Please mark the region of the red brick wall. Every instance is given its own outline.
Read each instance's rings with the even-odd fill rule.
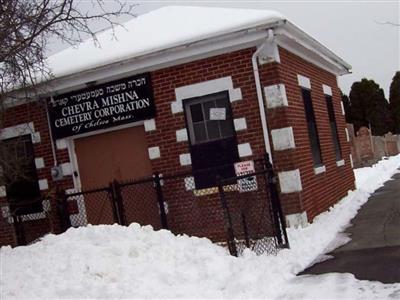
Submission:
[[[282,195],[285,213],[297,213],[306,210],[310,219],[333,204],[352,188],[354,180],[349,161],[349,150],[344,132],[344,118],[341,113],[339,92],[335,76],[305,61],[283,49],[280,50],[281,64],[274,63],[263,65],[260,69],[263,86],[279,83],[285,83],[289,103],[289,107],[269,110],[267,116],[270,129],[293,126],[296,144],[296,150],[277,151],[273,153],[275,166],[278,171],[300,168],[304,192]],[[179,161],[179,154],[190,152],[188,142],[176,142],[176,131],[185,127],[184,113],[173,114],[171,110],[171,102],[175,101],[175,88],[205,81],[231,76],[234,88],[241,88],[242,100],[232,102],[233,118],[246,118],[247,130],[237,132],[238,143],[250,143],[254,156],[241,159],[246,160],[258,157],[264,154],[264,145],[251,59],[255,48],[242,50],[152,72],[151,75],[157,112],[156,121],[156,131],[146,132],[148,147],[160,146],[161,158],[152,160],[153,170],[166,174],[190,170],[190,166],[182,167]],[[43,192],[48,194],[56,184],[51,181],[50,170],[53,163],[45,110],[41,103],[31,103],[12,108],[7,111],[5,127],[33,121],[36,131],[40,132],[41,142],[34,145],[35,156],[44,158],[46,167],[38,171],[39,179],[48,178],[49,190]],[[327,169],[322,175],[314,175],[313,167],[303,105],[297,80],[298,73],[311,79],[313,101],[320,137],[323,161]],[[338,168],[336,164],[325,102],[322,91],[322,83],[332,87],[335,111],[345,166]],[[216,209],[220,204],[210,196],[207,201],[201,201],[199,197],[187,197],[188,193],[184,192],[185,197],[169,197],[169,210],[202,208],[213,213],[214,219],[222,225]],[[197,221],[189,214],[179,218],[179,222],[176,226],[184,231],[186,223],[200,228],[204,234],[213,230],[205,215],[199,215]],[[0,244],[10,243],[13,229],[1,218]],[[67,150],[56,150],[58,163],[69,162]],[[72,177],[68,175],[65,180],[56,183],[63,188],[73,188]],[[52,230],[57,232],[57,221],[53,221]],[[176,185],[184,189],[183,178]],[[52,211],[55,215],[55,203],[52,203]],[[213,235],[219,235],[214,229]],[[171,213],[170,218],[175,220]]]
[[[161,159],[152,160],[154,170],[167,171],[182,171],[182,167],[179,162],[179,154],[185,153],[189,152],[188,142],[176,142],[176,130],[182,129],[186,126],[183,113],[172,114],[171,109],[171,102],[175,101],[175,88],[201,82],[228,76],[232,77],[234,88],[241,88],[243,99],[232,103],[232,109],[234,118],[238,118],[245,117],[247,122],[247,130],[241,131],[237,133],[238,143],[250,143],[253,151],[253,155],[258,156],[264,153],[261,123],[259,114],[257,98],[251,62],[251,56],[255,49],[247,49],[233,53],[222,55],[152,72],[152,79],[157,112],[156,122],[157,130],[148,133],[148,147],[159,146],[161,151]]]
[[[289,126],[293,126],[296,147],[295,149],[280,151],[274,151],[273,155],[276,169],[280,171],[300,168],[303,192],[297,193],[282,195],[283,202],[287,213],[307,211],[309,221],[320,213],[326,210],[347,194],[347,191],[354,188],[354,176],[349,161],[350,147],[346,139],[345,130],[346,126],[340,103],[341,99],[336,76],[308,62],[284,49],[280,48],[280,64],[272,64],[262,67],[262,79],[265,86],[277,83],[285,84],[289,107],[269,109],[268,114],[269,130]],[[326,168],[326,172],[315,176],[314,171],[306,120],[300,86],[298,85],[297,74],[310,78],[311,84],[311,93],[320,142],[323,163]],[[325,97],[322,88],[323,84],[331,86],[333,95],[333,102],[339,137],[342,152],[342,156],[345,161],[345,165],[337,168]],[[272,75],[278,73],[278,79]]]

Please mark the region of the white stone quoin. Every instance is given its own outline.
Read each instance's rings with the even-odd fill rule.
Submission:
[[[288,106],[288,104],[285,86],[284,84],[278,84],[274,85],[271,85],[264,88],[265,95],[266,99],[267,107],[269,109],[277,107]]]
[[[145,120],[144,123],[145,132],[148,132],[156,130],[156,124],[155,119],[148,119],[150,120]]]
[[[177,142],[181,142],[188,141],[188,138],[187,129],[185,128],[181,129],[176,131],[176,138]]]
[[[239,157],[245,157],[253,155],[251,147],[249,143],[245,143],[241,144],[238,144],[238,147]]]
[[[183,112],[183,106],[181,101],[173,101],[175,102],[171,102],[171,110],[173,114],[175,114]]]
[[[62,170],[62,174],[66,176],[72,175],[72,166],[70,162],[65,162],[67,163],[62,163],[60,166]]]
[[[332,90],[330,86],[323,84],[322,87],[323,87],[323,91],[325,95],[332,96]]]
[[[298,192],[302,191],[302,185],[301,181],[300,170],[299,169],[295,169],[295,170],[279,172],[278,173],[279,180],[281,193],[289,193]]]
[[[246,118],[245,120],[245,118],[236,118],[238,119],[234,119],[234,125],[235,131],[239,131],[248,129],[247,128]]]
[[[41,137],[40,132],[33,132],[32,134],[31,132],[32,143],[35,144],[40,143],[41,141]]]
[[[157,146],[153,147],[148,148],[149,157],[151,160],[155,159],[160,158],[161,154],[160,156],[160,148]]]
[[[298,80],[298,85],[304,88],[311,89],[311,84],[310,79],[304,76],[298,74],[297,76]]]
[[[180,154],[179,156],[180,164],[183,166],[191,165],[191,157],[189,153],[183,153],[185,154]]]
[[[240,88],[235,88],[237,89],[230,89],[229,92],[230,102],[233,102],[237,101],[242,100],[242,93]]]
[[[282,150],[293,149],[295,148],[295,142],[294,138],[293,129],[292,127],[287,127],[283,128],[271,130],[271,134],[273,143],[274,150],[278,151]]]
[[[44,159],[41,157],[37,157],[39,158],[35,158],[34,162],[35,162],[36,169],[40,169],[44,167],[45,166]]]
[[[39,189],[42,190],[47,190],[48,188],[48,183],[47,179],[41,179],[38,181],[39,187]]]
[[[59,139],[57,140],[56,141],[56,148],[59,150],[67,149],[67,144],[65,139]]]

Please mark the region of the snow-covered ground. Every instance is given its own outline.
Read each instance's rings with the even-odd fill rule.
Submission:
[[[370,194],[392,176],[400,165],[400,155],[382,161],[373,167],[355,170],[357,190],[351,192],[328,212],[322,214],[308,227],[288,230],[291,249],[281,250],[277,256],[257,256],[248,250],[242,257],[237,258],[230,256],[225,249],[211,243],[208,239],[183,236],[175,236],[164,230],[154,232],[150,226],[140,227],[137,223],[125,228],[117,225],[107,226],[91,226],[69,230],[61,235],[48,235],[41,241],[30,246],[13,248],[3,246],[0,250],[1,275],[0,280],[0,298],[171,298],[231,298],[296,299],[383,299],[400,299],[400,284],[384,284],[377,282],[362,281],[355,279],[353,275],[336,273],[314,276],[296,276],[296,274],[314,262],[324,259],[324,254],[349,240],[341,234],[362,205],[366,202]]]

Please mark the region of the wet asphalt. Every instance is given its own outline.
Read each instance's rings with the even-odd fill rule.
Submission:
[[[352,240],[348,243],[340,247],[329,253],[333,258],[314,265],[306,269],[299,275],[310,274],[321,274],[334,272],[343,273],[352,273],[357,279],[379,281],[383,283],[400,283],[400,173],[396,173],[385,185],[374,192],[367,203],[361,208],[357,215],[352,221],[352,225],[344,232],[349,235]]]

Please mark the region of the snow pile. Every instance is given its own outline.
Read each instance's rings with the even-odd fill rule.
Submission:
[[[124,60],[163,50],[197,41],[263,25],[271,24],[284,18],[279,12],[264,10],[185,6],[165,6],[132,19],[121,26],[116,27],[114,34],[111,29],[97,35],[97,41],[100,47],[96,46],[93,40],[89,39],[75,47],[71,47],[49,57],[48,64],[55,77],[59,77]]]
[[[211,243],[208,239],[183,236],[175,236],[164,230],[155,232],[149,226],[141,227],[137,224],[126,227],[116,225],[108,226],[89,226],[84,228],[72,229],[61,235],[47,235],[42,241],[30,246],[13,248],[5,247],[0,248],[1,270],[0,284],[1,288],[0,298],[200,298],[277,298],[281,299],[338,298],[398,298],[400,294],[400,284],[386,285],[377,282],[359,281],[350,274],[328,274],[320,276],[305,276],[295,277],[297,273],[315,261],[323,259],[323,254],[346,241],[345,237],[338,235],[355,215],[357,211],[367,200],[371,192],[383,184],[396,170],[400,165],[400,155],[380,162],[376,166],[356,171],[358,190],[351,192],[328,212],[321,214],[308,228],[292,229],[288,231],[291,248],[280,251],[277,256],[258,256],[247,250],[243,257],[237,258],[230,256],[225,249]]]
[[[197,297],[215,294],[215,290],[222,290],[221,282],[225,282],[233,264],[233,258],[229,256],[223,248],[213,245],[208,239],[190,238],[186,236],[176,237],[166,230],[155,232],[150,226],[140,227],[137,223],[127,227],[116,225],[89,226],[85,228],[71,229],[61,235],[48,235],[40,242],[27,247],[9,248],[1,248],[2,272],[7,275],[1,278],[5,296],[35,298],[75,298],[88,297],[92,298],[151,297],[175,297],[181,295],[190,295]]]
[[[354,169],[354,172],[356,180],[356,188],[361,189],[365,191],[372,192],[382,185],[386,181],[387,181],[400,165],[400,155],[387,158],[384,158],[376,164],[371,167],[367,167],[356,169]]]

